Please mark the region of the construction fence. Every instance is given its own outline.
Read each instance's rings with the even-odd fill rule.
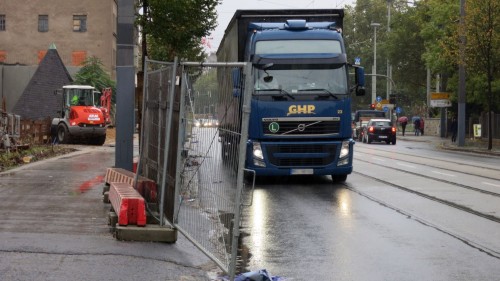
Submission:
[[[241,205],[250,203],[252,184],[245,185],[243,180],[244,176],[245,146],[247,139],[249,113],[242,109],[249,108],[249,95],[242,93],[244,78],[250,79],[244,64],[240,63],[170,63],[146,60],[144,76],[144,85],[138,174],[154,180],[158,183],[158,198],[146,198],[149,212],[157,215],[160,225],[169,224],[173,226],[209,257],[223,270],[231,276],[235,276],[240,220]],[[237,143],[229,148],[222,145],[221,138]],[[234,127],[221,127],[227,120],[239,125]]]

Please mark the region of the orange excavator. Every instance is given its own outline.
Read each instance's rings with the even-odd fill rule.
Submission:
[[[64,143],[74,143],[79,141],[95,145],[103,145],[106,139],[107,124],[105,115],[98,104],[100,93],[94,87],[86,85],[66,85],[60,90],[56,90],[54,94],[62,94],[62,101],[60,110],[58,110],[60,117],[52,119],[51,129],[53,142]],[[109,110],[108,113],[109,120]]]

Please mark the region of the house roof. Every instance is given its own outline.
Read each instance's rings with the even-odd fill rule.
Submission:
[[[48,118],[53,118],[59,116],[57,112],[61,106],[61,95],[54,95],[54,91],[61,88],[65,85],[71,84],[73,80],[62,61],[56,49],[51,46],[44,57],[30,81],[17,102],[13,109],[13,113],[21,116],[21,120],[40,120]]]

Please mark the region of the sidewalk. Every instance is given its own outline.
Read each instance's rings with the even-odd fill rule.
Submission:
[[[474,153],[478,154],[491,155],[500,157],[500,139],[493,139],[492,151],[487,149],[488,145],[488,139],[465,139],[465,143],[464,146],[458,146],[458,141],[454,143],[451,142],[451,137],[446,138],[442,138],[438,136],[426,135],[415,136],[413,132],[406,132],[403,137],[400,130],[397,134],[398,141],[415,141],[432,143],[435,147],[439,149],[457,151]]]

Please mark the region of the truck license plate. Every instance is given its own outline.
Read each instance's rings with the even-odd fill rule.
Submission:
[[[292,169],[291,172],[292,175],[312,175],[313,173],[313,169]]]

